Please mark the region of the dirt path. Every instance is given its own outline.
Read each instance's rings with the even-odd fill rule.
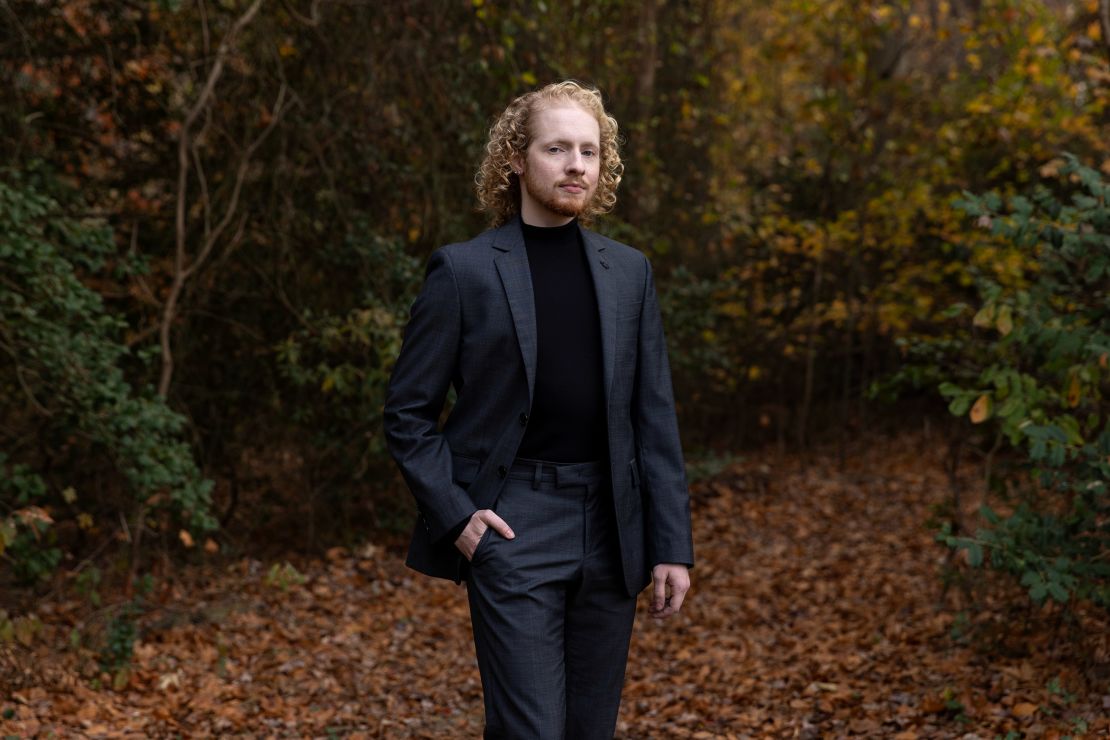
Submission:
[[[774,463],[741,465],[695,491],[695,592],[680,617],[665,626],[650,622],[642,607],[633,641],[618,736],[622,738],[800,737],[955,738],[1106,736],[1110,733],[1110,639],[1087,639],[1083,646],[1052,636],[1053,614],[1041,611],[1025,624],[991,611],[973,612],[966,626],[953,607],[954,592],[943,598],[938,573],[946,555],[924,524],[947,488],[933,441],[915,435],[875,441],[840,470],[831,455],[810,455],[804,472],[797,457]],[[370,546],[359,553],[332,552],[327,560],[303,564],[304,583],[269,575],[271,564],[239,561],[200,586],[165,594],[165,606],[146,616],[127,687],[93,689],[98,674],[94,654],[65,646],[82,604],[65,602],[40,605],[44,629],[25,645],[0,645],[0,735],[52,737],[480,737],[481,695],[462,588],[407,572],[396,555]],[[1104,615],[1084,615],[1090,635],[1110,633]]]

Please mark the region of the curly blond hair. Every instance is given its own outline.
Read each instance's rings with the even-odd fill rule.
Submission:
[[[600,131],[600,171],[595,195],[578,219],[588,225],[595,216],[609,212],[616,203],[616,192],[624,169],[619,152],[618,125],[615,119],[605,111],[601,94],[596,88],[584,86],[573,79],[551,84],[521,96],[512,101],[491,128],[485,156],[475,177],[475,181],[480,208],[488,212],[493,226],[500,226],[508,221],[521,210],[520,180],[512,170],[511,158],[515,153],[524,156],[531,141],[530,120],[534,112],[553,101],[575,103],[594,116],[598,122]]]

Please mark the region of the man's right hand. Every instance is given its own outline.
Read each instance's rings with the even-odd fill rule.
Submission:
[[[468,523],[454,543],[469,562],[472,558],[479,542],[487,529],[493,528],[496,533],[507,539],[515,539],[515,534],[506,522],[491,509],[482,509],[474,512]]]

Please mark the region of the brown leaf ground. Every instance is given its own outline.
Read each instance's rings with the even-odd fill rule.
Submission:
[[[947,490],[936,439],[909,434],[893,439],[872,438],[840,466],[831,452],[776,460],[756,455],[695,490],[696,588],[679,618],[659,626],[640,613],[634,637],[618,734],[622,738],[865,737],[896,738],[1103,737],[1110,735],[1110,642],[1105,614],[1080,612],[1076,624],[1063,623],[1055,609],[1005,609],[1000,598],[1014,593],[1001,585],[979,590],[977,609],[965,609],[968,596],[955,587],[944,594],[939,574],[947,556],[924,524]],[[282,586],[267,576],[271,565],[250,560],[192,571],[141,622],[143,630],[125,687],[113,690],[88,649],[66,647],[72,628],[90,615],[87,603],[59,599],[36,606],[44,627],[27,642],[0,646],[0,734],[19,737],[480,737],[481,694],[462,588],[406,571],[397,552],[369,546],[359,552],[332,551],[326,560],[298,563],[307,580]]]

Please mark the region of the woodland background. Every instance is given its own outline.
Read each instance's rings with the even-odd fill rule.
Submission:
[[[931,506],[914,511],[944,561],[937,589],[958,585],[971,604],[987,583],[1003,584],[1006,607],[1056,615],[1074,629],[1110,605],[1110,442],[1105,398],[1110,347],[1110,2],[1006,0],[618,0],[543,2],[463,0],[0,0],[0,643],[29,651],[49,625],[40,606],[64,598],[84,604],[69,649],[95,656],[94,680],[128,686],[134,651],[158,601],[187,571],[202,581],[238,557],[275,561],[267,582],[297,581],[293,560],[380,544],[396,559],[414,513],[384,445],[380,417],[384,388],[429,251],[483,230],[472,181],[491,121],[513,96],[552,80],[574,78],[598,85],[622,128],[626,169],[617,207],[598,229],[647,252],[656,269],[691,480],[705,486],[747,459],[794,461],[803,468],[828,454],[844,469],[868,442],[923,428],[943,474]],[[1110,688],[1095,667],[1088,699]]]

